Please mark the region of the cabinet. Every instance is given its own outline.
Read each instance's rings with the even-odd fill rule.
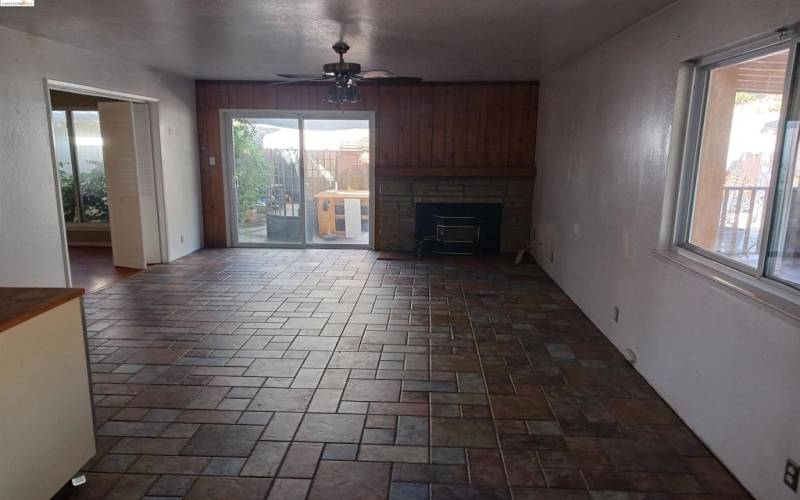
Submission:
[[[12,499],[49,499],[94,455],[96,450],[86,344],[81,301],[82,289],[30,288],[0,288],[0,444],[0,497]]]
[[[364,232],[368,232],[369,216],[369,191],[363,191],[353,190],[349,191],[333,190],[318,192],[314,197],[316,205],[317,221],[317,235],[322,238],[331,239],[339,238],[350,239],[357,238]]]

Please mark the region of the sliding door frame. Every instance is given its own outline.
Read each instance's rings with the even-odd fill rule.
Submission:
[[[375,160],[376,156],[375,111],[303,110],[250,109],[226,108],[219,111],[222,157],[222,167],[225,202],[225,217],[227,228],[227,243],[229,247],[262,248],[330,248],[353,249],[374,249],[376,236],[375,211],[376,197]],[[272,242],[260,243],[238,242],[237,222],[234,217],[237,212],[234,181],[233,120],[238,118],[293,119],[298,120],[299,146],[299,168],[301,180],[301,201],[299,215],[303,242]],[[306,242],[306,205],[304,124],[304,120],[367,120],[369,124],[369,209],[369,222],[370,232],[368,244],[327,243],[318,243]]]

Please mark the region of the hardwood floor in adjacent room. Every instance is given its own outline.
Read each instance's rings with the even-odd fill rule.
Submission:
[[[85,298],[100,453],[86,467],[88,483],[62,491],[62,498],[122,498],[161,497],[253,499],[531,499],[634,499],[748,497],[741,487],[597,329],[536,265],[512,265],[510,257],[395,261],[378,260],[377,252],[357,250],[228,249],[203,251],[129,277]]]
[[[83,288],[88,292],[95,291],[134,274],[140,271],[139,270],[113,266],[112,247],[84,246],[69,246],[70,267],[73,287]]]

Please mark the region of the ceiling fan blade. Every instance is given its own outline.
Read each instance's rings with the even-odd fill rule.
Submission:
[[[397,77],[398,75],[394,73],[387,70],[377,69],[379,70],[369,70],[363,71],[357,75],[359,78],[366,79],[391,78]]]
[[[306,79],[304,80],[313,79],[323,79],[327,76],[318,74],[277,74],[276,76],[289,79]]]
[[[386,70],[367,70],[369,71],[364,71],[355,76],[357,79],[362,80],[389,81],[400,83],[414,83],[422,81],[422,79],[418,77],[412,77],[402,76]]]
[[[329,80],[325,77],[313,77],[311,78],[302,78],[290,79],[278,81],[269,82],[265,85],[270,86],[276,86],[294,84]]]

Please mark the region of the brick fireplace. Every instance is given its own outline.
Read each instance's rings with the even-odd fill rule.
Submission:
[[[525,246],[529,240],[533,180],[529,178],[511,177],[502,178],[472,177],[441,178],[437,177],[377,177],[378,232],[376,241],[378,249],[411,251],[416,248],[417,238],[415,234],[416,203],[464,203],[501,204],[503,208],[500,235],[500,250],[506,252],[516,251]]]

